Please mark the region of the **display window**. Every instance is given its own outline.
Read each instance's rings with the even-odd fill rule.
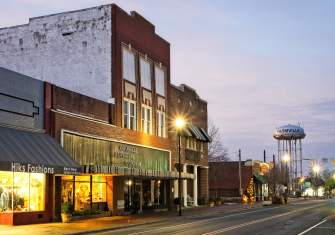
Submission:
[[[92,207],[92,203],[106,203],[107,201],[106,197],[107,191],[107,182],[105,176],[94,175],[92,176],[77,176],[73,177],[65,176],[62,177],[62,203],[69,202],[74,205],[74,210],[78,212],[83,211],[89,211]]]
[[[0,212],[20,212],[39,211],[43,211],[45,208],[45,174],[35,173],[12,172],[0,171]]]

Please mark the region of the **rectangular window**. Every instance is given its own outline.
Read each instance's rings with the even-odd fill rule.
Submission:
[[[165,117],[165,113],[160,111],[158,111],[157,114],[157,135],[161,137],[166,137],[165,128],[166,130]]]
[[[125,47],[122,47],[122,65],[123,79],[127,80],[131,82],[136,83],[135,70],[135,54],[130,50]]]
[[[0,212],[8,212],[12,211],[16,212],[43,211],[45,208],[45,175],[38,173],[8,172],[4,171],[0,171]]]
[[[151,90],[151,69],[150,62],[145,59],[141,57],[140,60],[140,71],[141,83],[142,87],[147,88],[145,89]]]
[[[193,137],[188,137],[186,140],[186,148],[191,150],[195,150],[196,152],[197,148],[197,143],[196,139],[192,138]]]
[[[128,100],[124,100],[124,128],[127,128],[132,130],[136,130],[136,120],[137,122],[136,113],[136,103],[132,101]]]
[[[93,176],[92,183],[92,201],[93,203],[98,202],[105,202],[107,201],[106,196],[107,191],[106,178],[105,176]]]
[[[165,96],[165,75],[164,70],[157,66],[155,66],[155,79],[156,89],[156,93],[160,95]]]
[[[142,111],[141,115],[142,119],[142,131],[147,134],[152,134],[152,109],[150,107],[146,106],[142,106]]]

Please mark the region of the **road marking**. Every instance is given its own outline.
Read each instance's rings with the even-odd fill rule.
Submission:
[[[298,234],[298,235],[302,235],[308,232],[319,225],[320,225],[327,221],[327,219],[324,219],[324,220],[311,227],[304,231]]]
[[[314,208],[320,206],[318,205],[314,205],[316,206],[312,206],[295,210],[294,211],[290,211],[282,214],[276,215],[269,217],[252,221],[237,225],[224,228],[210,232],[202,234],[204,235],[213,235],[226,232],[229,231],[247,226],[273,219],[292,214],[302,211]],[[300,235],[302,234],[297,234]]]
[[[135,235],[148,233],[153,232],[155,232],[167,229],[176,228],[191,225],[193,224],[206,222],[218,220],[223,218],[227,218],[236,216],[240,215],[251,214],[253,213],[266,211],[276,209],[281,207],[277,206],[276,207],[268,208],[260,210],[246,212],[235,214],[228,215],[224,216],[218,217],[202,220],[181,224],[168,226],[160,228],[138,232],[129,234],[127,235]]]
[[[131,233],[127,235],[135,235],[161,231],[167,229],[177,228],[194,224],[200,223],[213,221],[218,220],[225,218],[235,217],[236,216],[250,214],[272,210],[280,208],[284,208],[280,206],[275,206],[273,207],[268,208],[264,209],[261,209],[245,212],[235,214],[231,214],[223,216],[208,219],[200,220],[196,221],[182,224],[174,225],[158,228],[153,229],[139,232]],[[103,234],[110,233],[110,231],[105,231],[98,234]],[[118,229],[117,231],[128,230],[129,228]],[[293,211],[296,212],[297,212],[297,210]],[[303,209],[307,209],[309,208],[305,208]],[[310,203],[305,203],[308,204]]]

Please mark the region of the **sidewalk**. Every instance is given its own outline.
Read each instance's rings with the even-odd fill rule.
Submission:
[[[50,223],[30,225],[10,226],[0,225],[0,235],[18,235],[22,234],[27,235],[38,235],[46,234],[50,235],[71,234],[94,232],[111,229],[114,229],[143,224],[152,223],[178,218],[176,211],[170,211],[168,212],[158,212],[140,215],[122,216],[116,216],[96,218],[86,219],[74,221],[70,223]],[[234,212],[248,210],[248,206],[240,204],[226,204],[210,208],[206,206],[193,208],[187,208],[183,209],[183,217],[191,217],[204,215],[209,213],[212,215],[216,213]],[[261,203],[256,203],[253,208],[262,207]]]

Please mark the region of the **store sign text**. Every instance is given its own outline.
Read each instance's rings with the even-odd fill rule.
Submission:
[[[38,165],[32,164],[26,164],[16,163],[12,163],[11,167],[12,171],[17,172],[37,173],[52,174],[54,174],[55,170],[53,167],[47,167],[43,165],[37,164]]]

